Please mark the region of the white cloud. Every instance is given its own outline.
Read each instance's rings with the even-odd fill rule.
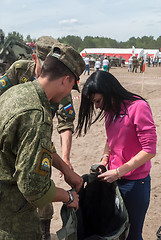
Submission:
[[[66,19],[59,21],[59,24],[73,24],[78,23],[78,20],[73,18],[74,19]]]

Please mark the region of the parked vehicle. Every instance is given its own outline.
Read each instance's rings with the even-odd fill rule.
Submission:
[[[11,66],[11,64],[17,60],[22,59],[32,59],[32,51],[31,47],[22,42],[17,40],[13,37],[9,37],[5,42],[4,40],[4,44],[1,44],[0,47],[0,74],[3,75],[7,69]]]

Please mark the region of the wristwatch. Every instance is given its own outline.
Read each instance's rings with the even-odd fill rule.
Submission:
[[[63,204],[67,205],[71,204],[74,200],[74,197],[71,191],[69,189],[67,192],[69,196],[69,201]]]

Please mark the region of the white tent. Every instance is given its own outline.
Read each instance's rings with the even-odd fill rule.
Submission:
[[[122,58],[125,58],[125,63],[127,63],[129,58],[132,56],[132,48],[123,48],[125,49],[121,48],[85,48],[85,49],[80,52],[82,53],[80,53],[82,57],[86,56],[86,54],[91,55],[89,54],[103,55],[114,56],[118,57],[122,56]],[[141,48],[135,48],[135,55],[138,57],[144,56],[143,55],[144,50]]]
[[[149,54],[147,55],[153,58],[154,58],[157,57],[155,58],[159,57],[159,50],[155,49],[144,49],[144,54]]]

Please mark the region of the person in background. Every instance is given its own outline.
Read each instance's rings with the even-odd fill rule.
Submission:
[[[143,69],[144,61],[143,57],[141,57],[139,62],[140,68],[140,73],[143,73]]]
[[[101,66],[101,62],[98,58],[95,63],[95,68],[97,72],[100,68]]]
[[[132,72],[133,72],[137,73],[137,69],[139,64],[138,60],[136,56],[133,56],[133,64],[132,68],[133,66]]]
[[[150,67],[151,63],[151,59],[149,55],[148,60],[148,67]]]
[[[154,68],[155,62],[155,58],[151,58],[152,64]]]
[[[161,58],[159,58],[159,68],[161,65]]]
[[[109,62],[109,61],[106,56],[103,61],[103,67],[104,71],[106,71],[107,73]]]
[[[101,65],[102,68],[104,58],[104,54],[103,53],[100,57]]]
[[[88,56],[87,55],[84,59],[84,60],[86,67],[84,72],[84,76],[87,71],[89,76],[90,74],[90,63],[89,62],[90,60]]]
[[[78,121],[76,129],[78,136],[81,136],[83,128],[86,135],[88,129],[99,119],[105,118],[105,126],[107,138],[105,144],[103,155],[100,163],[107,167],[107,171],[99,175],[98,178],[105,182],[112,183],[116,180],[129,215],[130,225],[128,240],[142,240],[142,231],[145,217],[150,201],[150,179],[151,159],[156,155],[156,142],[157,144],[156,128],[153,119],[150,107],[146,100],[140,96],[125,89],[112,74],[103,71],[99,71],[93,73],[87,80],[82,90]],[[100,110],[99,114],[93,119],[95,111],[95,108]]]
[[[128,72],[131,72],[132,70],[133,58],[131,56],[128,61]]]
[[[109,71],[111,67],[111,60],[109,55],[107,58],[109,62],[107,71],[109,72]]]
[[[120,56],[119,59],[119,65],[122,69],[123,65],[122,60],[122,56]]]

